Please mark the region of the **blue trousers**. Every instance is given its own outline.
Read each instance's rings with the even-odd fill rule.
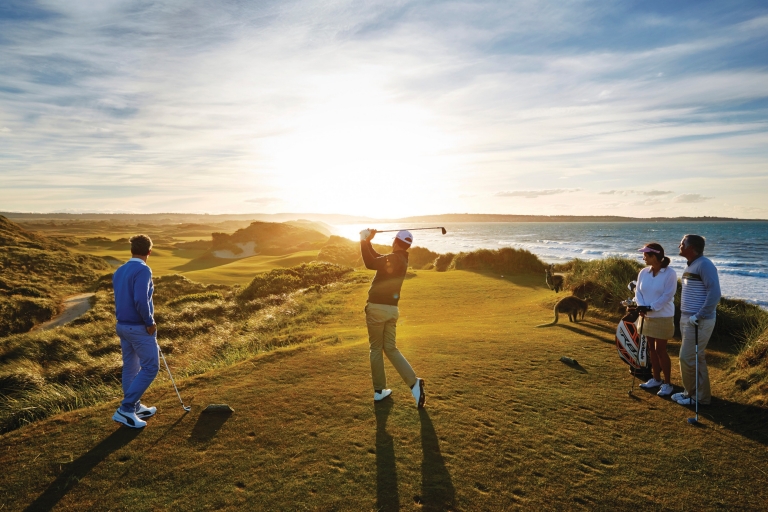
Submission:
[[[150,385],[158,373],[159,367],[158,345],[156,335],[149,335],[143,325],[127,325],[117,324],[116,330],[121,342],[123,363],[122,378],[122,385],[124,397],[120,407],[126,412],[135,412],[139,405],[143,394]]]

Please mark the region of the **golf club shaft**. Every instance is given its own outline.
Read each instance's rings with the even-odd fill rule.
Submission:
[[[695,351],[696,361],[695,368],[696,372],[695,391],[695,407],[696,421],[698,421],[698,382],[699,378],[698,369],[698,326],[696,323],[695,328]]]
[[[169,375],[171,381],[178,397],[183,408],[187,411],[187,407],[184,404],[173,378],[165,357],[158,343],[158,350],[163,360]]]
[[[410,231],[419,230],[429,230],[436,229],[445,230],[445,228],[443,227],[428,227],[424,228],[404,228],[402,229]],[[399,229],[395,229],[391,230],[376,230],[376,233],[395,232],[402,231]]]

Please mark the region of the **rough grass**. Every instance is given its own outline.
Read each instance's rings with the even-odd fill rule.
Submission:
[[[155,280],[156,319],[159,326],[159,342],[174,365],[179,376],[198,374],[220,366],[225,366],[258,353],[308,341],[311,337],[295,334],[294,329],[307,323],[318,323],[333,308],[321,299],[333,283],[343,279],[355,281],[351,270],[334,265],[315,263],[254,278],[252,285],[239,295],[236,288],[196,283],[180,275],[161,276]],[[82,317],[60,329],[9,336],[0,342],[0,432],[9,431],[30,422],[66,410],[72,410],[118,396],[120,392],[119,381],[122,364],[119,341],[114,331],[114,299],[111,288],[111,274],[98,279],[94,307]],[[308,293],[291,293],[310,286]]]
[[[577,259],[561,267],[561,271],[566,271],[564,284],[566,288],[579,297],[588,299],[592,305],[614,312],[620,310],[620,302],[633,295],[626,286],[629,282],[635,280],[642,265],[632,260],[615,257],[605,258],[607,259],[587,261]]]
[[[340,286],[323,295],[330,309],[319,324],[309,320],[291,331],[291,337],[317,341],[275,351],[191,378],[179,377],[180,392],[194,410],[185,415],[169,382],[159,380],[144,397],[160,410],[143,432],[117,427],[110,419],[116,402],[63,413],[2,436],[0,498],[8,510],[37,509],[76,510],[105,508],[143,510],[637,510],[757,510],[767,501],[765,409],[725,400],[725,369],[710,366],[715,403],[702,411],[700,428],[686,424],[692,411],[650,393],[636,391],[636,398],[628,398],[629,376],[613,345],[613,323],[591,318],[577,326],[563,325],[547,330],[533,329],[552,313],[540,305],[553,294],[536,275],[503,280],[471,272],[419,272],[404,284],[397,344],[427,383],[427,408],[419,412],[399,376],[387,365],[392,397],[374,406],[368,366],[366,331],[361,306],[365,302],[366,284]],[[231,417],[200,414],[208,403],[227,403],[235,409]],[[558,360],[563,354],[579,360],[578,367],[567,366]]]

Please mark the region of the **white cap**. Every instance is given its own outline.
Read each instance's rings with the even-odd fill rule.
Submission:
[[[411,245],[413,241],[413,237],[411,233],[406,230],[402,230],[397,233],[397,234],[395,238],[400,240],[406,243],[410,246]]]

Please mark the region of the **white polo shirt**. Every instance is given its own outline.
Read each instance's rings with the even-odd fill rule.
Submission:
[[[640,271],[638,275],[638,283],[635,292],[638,305],[645,306],[649,306],[653,309],[647,313],[648,318],[659,317],[674,317],[674,297],[677,287],[677,279],[675,271],[671,267],[661,268],[655,277],[652,272],[652,267],[648,266]]]

